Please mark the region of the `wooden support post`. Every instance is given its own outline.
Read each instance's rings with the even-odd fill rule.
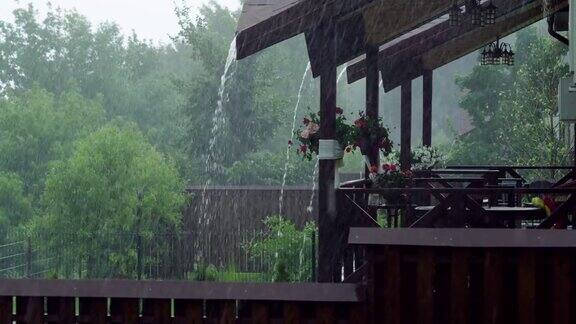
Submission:
[[[335,177],[336,168],[334,160],[319,160],[319,206],[318,225],[319,229],[318,260],[318,281],[323,282],[333,281],[341,248],[337,242],[339,236],[336,219],[337,215],[336,204]],[[336,41],[333,23],[329,22],[323,24],[319,29],[316,37],[321,37],[321,42],[323,57],[320,75],[320,116],[321,120],[320,131],[321,139],[335,139],[335,134],[337,79],[336,52]]]
[[[423,74],[423,114],[422,137],[422,146],[432,146],[432,110],[433,88],[433,70],[425,70]]]
[[[366,116],[373,118],[379,118],[379,76],[378,60],[379,54],[377,46],[367,45],[366,58],[366,110]],[[372,149],[371,152],[368,152],[368,156],[372,165],[379,165],[379,153],[378,149]],[[366,167],[366,178],[368,175],[368,170]]]
[[[407,170],[411,168],[411,141],[412,125],[411,121],[412,117],[412,81],[410,80],[402,84],[401,89],[401,135],[400,146],[401,144],[400,153],[400,162],[402,170]]]

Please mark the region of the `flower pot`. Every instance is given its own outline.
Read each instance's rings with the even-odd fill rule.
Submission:
[[[319,142],[318,159],[323,160],[339,160],[343,158],[344,154],[344,150],[340,144],[337,140],[320,140]]]

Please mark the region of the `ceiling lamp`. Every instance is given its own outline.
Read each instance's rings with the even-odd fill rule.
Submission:
[[[495,24],[496,21],[496,17],[498,9],[494,4],[492,0],[490,0],[489,4],[484,8],[484,21],[486,25],[491,25]]]
[[[457,26],[461,25],[461,19],[462,11],[460,7],[455,1],[449,11],[449,22],[450,26]]]
[[[482,24],[483,16],[483,12],[482,8],[479,3],[479,0],[469,0],[466,5],[466,12],[470,17],[470,21],[472,25],[477,26],[481,26]]]
[[[515,55],[510,44],[502,42],[502,44],[497,38],[497,41],[486,46],[484,48],[481,53],[481,65],[506,65],[510,66],[514,65],[515,61]]]

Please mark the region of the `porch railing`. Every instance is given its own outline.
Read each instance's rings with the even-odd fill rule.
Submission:
[[[9,323],[95,323],[233,323],[237,322],[254,323],[269,323],[276,320],[286,323],[365,323],[365,295],[362,287],[352,284],[251,284],[229,283],[197,283],[170,281],[158,282],[136,281],[77,281],[55,280],[0,280],[0,323]]]

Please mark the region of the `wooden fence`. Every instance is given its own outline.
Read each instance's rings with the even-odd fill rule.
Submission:
[[[576,238],[573,231],[556,230],[480,229],[378,229],[358,228],[350,230],[350,243],[369,247],[370,268],[367,273],[371,283],[368,294],[372,303],[374,323],[398,324],[405,323],[452,323],[456,324],[481,323],[565,324],[575,322],[576,290]]]
[[[54,280],[50,281],[28,280],[0,280],[0,323],[7,323],[84,323],[268,323],[275,321],[286,323],[365,323],[364,292],[359,286],[352,284],[256,284],[164,282],[128,281],[70,281]]]

